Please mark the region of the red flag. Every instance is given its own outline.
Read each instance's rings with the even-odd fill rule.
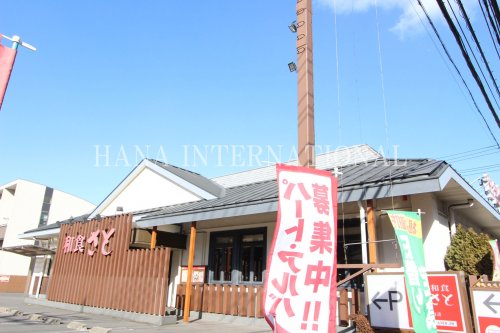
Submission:
[[[1,45],[1,34],[0,36],[0,109],[1,111],[2,104],[9,80],[14,63],[16,55],[16,50]]]

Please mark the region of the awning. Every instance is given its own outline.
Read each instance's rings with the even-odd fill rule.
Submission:
[[[35,245],[19,245],[21,246],[3,247],[2,250],[5,251],[10,252],[30,257],[42,255],[48,255],[55,254],[55,250],[48,249],[48,248]]]

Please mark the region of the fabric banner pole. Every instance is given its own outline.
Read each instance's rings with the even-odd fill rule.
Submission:
[[[19,44],[18,40],[13,42],[12,48],[5,47],[1,43],[2,35],[0,35],[0,110],[1,110],[5,94],[9,81],[14,64],[17,52],[17,48]]]
[[[416,212],[410,212],[389,210],[387,212],[395,231],[397,237],[403,260],[404,272],[406,286],[414,330],[418,333],[437,333],[435,317],[432,301],[432,297],[430,289],[426,270],[422,238],[421,216]]]

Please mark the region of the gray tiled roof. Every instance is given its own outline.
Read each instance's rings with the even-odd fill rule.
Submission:
[[[76,222],[83,222],[87,221],[89,214],[85,214],[80,216],[74,217],[72,217],[66,220],[60,221],[53,223],[29,230],[28,230],[23,233],[37,232],[46,230],[57,229],[59,228],[61,224],[65,224],[69,223],[70,224]]]
[[[354,188],[369,186],[375,186],[387,183],[394,183],[409,182],[421,179],[431,179],[439,177],[444,170],[449,165],[445,162],[428,159],[396,160],[384,160],[380,159],[366,163],[345,166],[338,170],[343,173],[339,177],[338,192],[347,191]],[[169,206],[143,217],[145,219],[157,217],[172,216],[205,211],[226,207],[235,207],[267,202],[277,201],[278,191],[275,179],[228,188],[224,197],[210,200],[203,200]]]

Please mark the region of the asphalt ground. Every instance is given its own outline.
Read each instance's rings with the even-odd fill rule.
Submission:
[[[62,333],[74,333],[80,331],[85,331],[93,333],[122,333],[139,332],[143,333],[158,332],[202,332],[206,333],[217,332],[229,333],[233,332],[250,333],[271,333],[272,331],[265,324],[249,325],[245,326],[232,324],[221,321],[215,321],[204,319],[194,319],[187,323],[180,321],[172,325],[157,326],[149,324],[135,322],[111,317],[65,310],[34,304],[30,304],[25,301],[27,297],[23,294],[0,293],[0,333],[34,333],[39,332]],[[353,332],[353,329],[338,328],[337,333]]]

